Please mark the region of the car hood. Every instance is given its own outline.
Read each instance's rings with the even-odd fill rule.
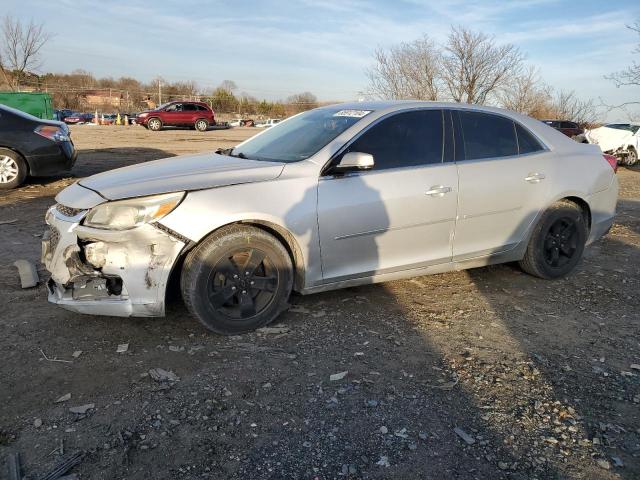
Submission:
[[[281,174],[284,167],[283,163],[248,160],[211,153],[197,155],[173,157],[139,164],[102,173],[80,180],[79,185],[94,191],[109,200],[113,200],[180,191],[197,190],[230,185],[271,180],[276,178]]]

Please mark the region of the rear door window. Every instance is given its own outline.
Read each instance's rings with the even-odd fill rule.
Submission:
[[[346,152],[361,152],[373,155],[375,164],[374,170],[408,167],[442,163],[443,159],[443,112],[439,110],[421,110],[399,113],[383,120],[369,129],[353,143],[349,147]]]
[[[463,138],[467,160],[503,157],[517,155],[518,149],[514,123],[511,119],[497,115],[480,112],[460,111],[459,116],[462,128]]]
[[[522,126],[516,122],[515,126],[517,135],[519,154],[527,154],[536,152],[544,150],[544,148],[540,142],[527,130]]]

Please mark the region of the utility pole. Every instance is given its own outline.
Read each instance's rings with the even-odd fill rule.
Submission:
[[[162,103],[162,98],[161,83],[161,79],[162,78],[158,77],[158,92],[159,100],[158,104],[161,105]]]

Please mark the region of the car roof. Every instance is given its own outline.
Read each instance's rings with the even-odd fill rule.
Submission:
[[[355,110],[386,111],[399,111],[405,109],[424,107],[450,109],[461,109],[486,112],[489,113],[507,114],[522,116],[521,114],[502,108],[455,102],[443,102],[429,101],[407,100],[393,100],[391,101],[373,101],[351,102],[340,103],[318,107],[321,108],[335,109],[335,108]]]
[[[178,103],[185,104],[185,103],[190,104],[195,104],[208,106],[209,105],[205,102],[198,101],[184,100],[175,100],[177,101],[171,101],[166,103],[169,104],[174,104]]]
[[[583,146],[547,124],[524,114],[502,108],[454,102],[419,101],[413,100],[395,100],[393,101],[372,101],[350,102],[341,103],[319,107],[319,109],[326,109],[335,111],[344,110],[352,110],[371,111],[373,116],[366,115],[372,121],[392,113],[421,108],[464,110],[494,114],[507,117],[519,123],[529,129],[546,146],[557,151],[566,150],[574,150]]]

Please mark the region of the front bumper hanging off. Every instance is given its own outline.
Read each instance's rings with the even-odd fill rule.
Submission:
[[[87,314],[119,316],[164,316],[166,287],[173,266],[188,240],[161,226],[146,224],[126,231],[113,231],[87,227],[79,224],[88,211],[71,209],[57,204],[47,211],[46,222],[49,227],[42,240],[42,262],[51,274],[48,284],[48,300],[69,310]]]

